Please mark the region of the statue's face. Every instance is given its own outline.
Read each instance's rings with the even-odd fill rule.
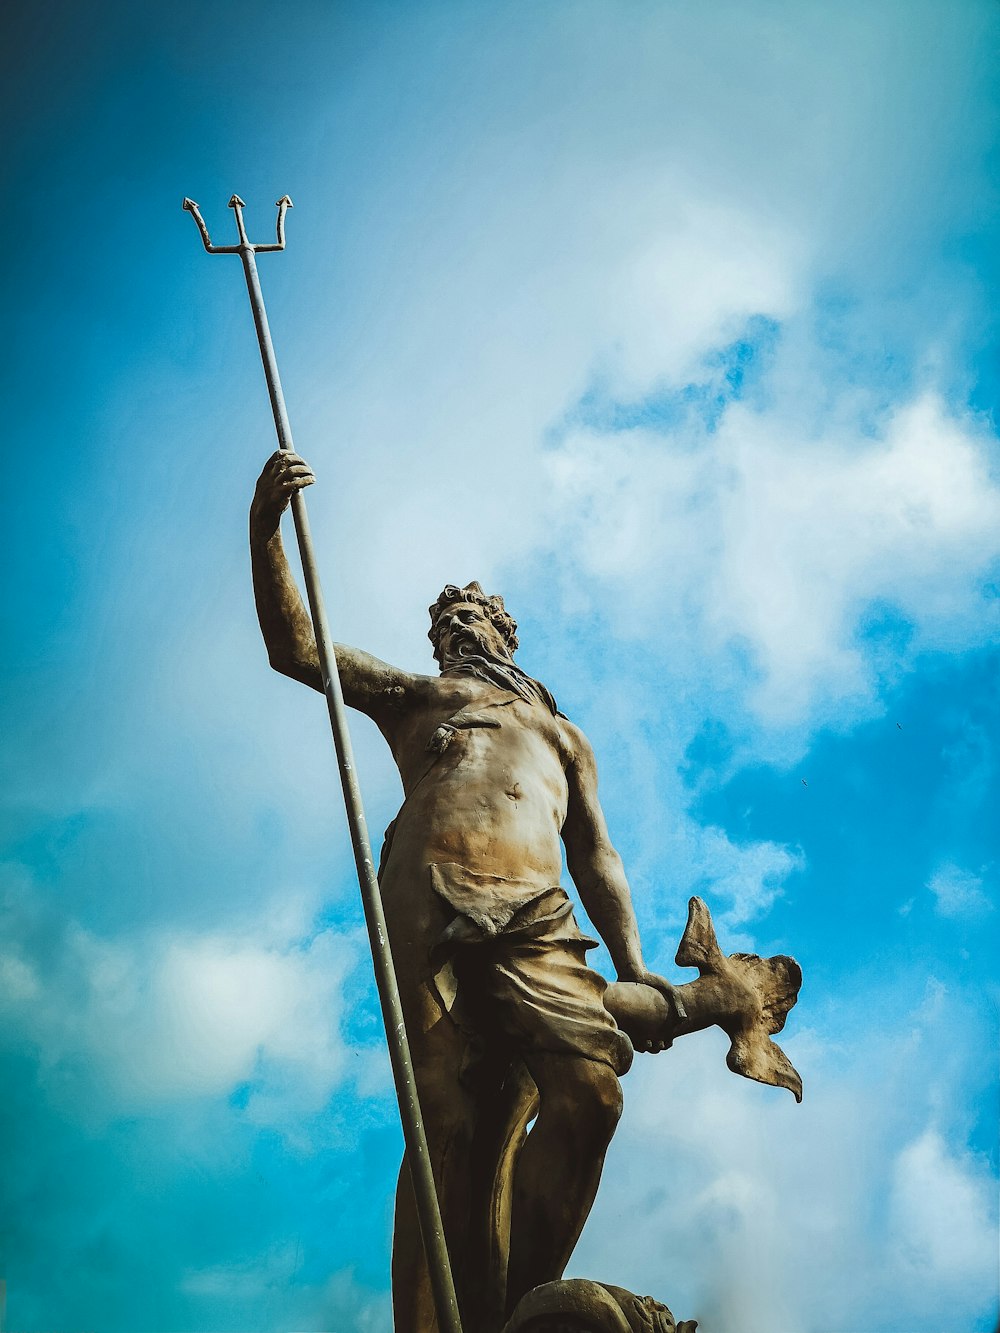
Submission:
[[[485,656],[510,661],[511,656],[503,637],[491,620],[483,607],[473,602],[451,604],[438,618],[439,633],[438,648],[441,669],[444,670],[461,662],[462,658],[470,656]]]

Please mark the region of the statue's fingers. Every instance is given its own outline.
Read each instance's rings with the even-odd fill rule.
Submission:
[[[270,457],[265,466],[265,470],[280,475],[292,468],[303,467],[310,471],[309,465],[298,455],[286,450],[277,449]]]
[[[661,994],[668,1005],[668,1009],[675,1021],[684,1021],[687,1016],[683,1001],[677,988],[665,978],[649,972],[644,979],[646,983],[651,986]]]
[[[279,451],[280,455],[285,461],[288,466],[300,466],[310,470],[310,466],[303,457],[292,451]]]
[[[665,989],[661,989],[661,994],[663,994],[673,1012],[674,1017],[677,1021],[681,1021],[685,1020],[687,1016],[685,1007],[682,999],[676,987],[667,982]]]

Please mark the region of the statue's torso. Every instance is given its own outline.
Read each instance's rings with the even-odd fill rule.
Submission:
[[[494,686],[470,677],[436,681],[428,697],[402,715],[388,735],[407,795],[393,828],[391,850],[382,874],[388,909],[399,894],[429,893],[428,865],[452,861],[478,872],[546,886],[559,884],[562,862],[560,832],[566,816],[568,793],[566,769],[572,758],[568,726],[543,706],[512,698]],[[447,744],[440,750],[433,749],[433,739],[443,725]],[[460,716],[453,731],[447,725]]]

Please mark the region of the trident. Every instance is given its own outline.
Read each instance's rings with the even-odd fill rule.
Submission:
[[[420,1225],[441,1333],[462,1333],[455,1290],[421,1112],[376,872],[374,867],[348,727],[342,689],[318,574],[304,496],[300,491],[293,495],[291,507],[339,768],[362,899]],[[242,216],[244,201],[234,194],[227,205],[234,210],[240,244],[214,247],[197,203],[185,197],[182,208],[192,214],[208,254],[238,254],[242,261],[280,450],[293,452],[293,443],[254,255],[285,249],[284,218],[293,201],[286,195],[277,201],[276,244],[250,244]]]

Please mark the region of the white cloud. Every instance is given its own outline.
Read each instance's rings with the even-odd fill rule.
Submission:
[[[186,1098],[223,1098],[247,1083],[246,1115],[256,1122],[292,1132],[297,1119],[321,1109],[345,1076],[346,1050],[340,1032],[343,980],[358,958],[356,938],[313,928],[305,902],[284,900],[274,911],[249,915],[226,932],[146,931],[108,941],[72,922],[40,951],[29,923],[11,915],[0,961],[0,974],[10,983],[0,990],[0,1006],[37,1048],[50,1090],[74,1086],[92,1113],[148,1110]]]
[[[749,658],[749,709],[764,729],[810,728],[824,722],[854,720],[877,709],[884,647],[863,637],[864,624],[873,607],[888,607],[911,625],[912,642],[896,652],[892,665],[897,672],[922,649],[972,646],[997,625],[980,587],[1000,558],[1000,488],[991,476],[988,440],[973,421],[954,418],[935,395],[925,394],[891,411],[874,440],[858,418],[814,439],[785,411],[732,404],[715,431],[687,429],[678,441],[643,430],[606,436],[593,431],[572,433],[552,455],[548,466],[555,493],[553,553],[572,550],[565,574],[611,617],[616,630],[690,665],[701,660],[713,687],[728,675],[730,688],[748,669],[732,656],[741,648]]]
[[[241,1316],[249,1328],[268,1321],[285,1328],[300,1326],[324,1333],[391,1333],[392,1317],[387,1294],[366,1288],[351,1270],[336,1271],[321,1282],[302,1281],[304,1255],[297,1241],[285,1241],[237,1262],[187,1270],[180,1278],[179,1288],[183,1295],[197,1299],[200,1309],[219,1312],[216,1316],[221,1325]]]
[[[5,995],[12,1003],[28,1003],[34,1001],[39,997],[41,989],[38,977],[31,966],[14,952],[0,953],[0,995]]]
[[[794,871],[804,869],[805,859],[801,852],[766,841],[755,841],[737,846],[720,828],[700,827],[698,841],[699,878],[709,885],[712,901],[726,905],[716,913],[719,926],[733,930],[744,926],[766,913],[782,890],[785,879]],[[728,942],[731,951],[750,946],[749,937],[734,939],[731,935]]]
[[[182,1275],[179,1285],[182,1292],[187,1295],[229,1301],[260,1300],[276,1288],[287,1287],[292,1280],[302,1260],[294,1241],[284,1241],[262,1254],[255,1254],[247,1261],[188,1270]]]
[[[749,318],[762,312],[781,319],[798,310],[803,294],[801,243],[795,236],[760,216],[697,195],[688,180],[649,181],[623,179],[618,197],[643,201],[639,214],[644,224],[636,243],[591,279],[595,288],[590,332],[598,365],[612,394],[628,399],[639,398],[657,386],[681,383],[696,373],[705,356],[738,336]]]
[[[992,910],[993,902],[985,891],[983,878],[966,871],[950,862],[938,868],[928,882],[927,887],[934,896],[936,912],[943,917],[960,919],[980,916]]]
[[[985,1292],[996,1269],[998,1239],[995,1214],[995,1193],[982,1163],[966,1153],[956,1153],[937,1130],[930,1127],[900,1150],[893,1165],[890,1207],[898,1265],[923,1287],[937,1284],[947,1289],[967,1286]]]

